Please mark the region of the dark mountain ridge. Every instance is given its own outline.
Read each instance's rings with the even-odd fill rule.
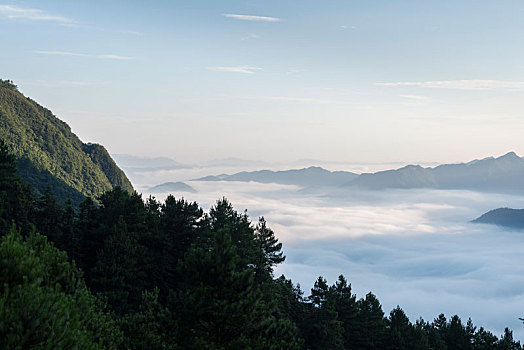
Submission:
[[[268,183],[274,183],[306,187],[319,186],[331,186],[354,187],[371,190],[379,190],[391,188],[402,189],[427,188],[438,189],[461,189],[479,191],[510,193],[517,192],[524,192],[524,160],[513,152],[510,152],[497,158],[491,157],[460,164],[445,164],[434,167],[423,167],[419,165],[408,165],[401,168],[370,173],[357,174],[345,171],[331,171],[318,167],[278,171],[265,170],[246,172],[241,172],[230,175],[224,174],[199,178],[192,181],[232,181]]]
[[[170,193],[181,192],[196,193],[197,191],[192,187],[183,182],[167,182],[152,187],[148,189],[149,192],[156,193]]]
[[[403,188],[461,189],[496,192],[524,192],[524,160],[512,152],[496,158],[490,157],[465,163],[455,164],[445,164],[434,167],[424,168],[420,166],[410,165],[402,168],[361,175],[353,181],[346,184],[348,186],[355,186],[368,189]]]
[[[491,224],[517,229],[524,229],[524,209],[500,208],[489,211],[478,218],[472,221],[474,223],[478,223]]]
[[[340,186],[356,178],[358,175],[354,173],[343,171],[336,171],[332,172],[322,168],[313,166],[308,168],[278,171],[264,170],[248,172],[241,172],[231,175],[224,174],[216,176],[206,176],[192,181],[232,181],[268,183],[275,183],[289,185],[294,185],[306,187],[313,186]]]

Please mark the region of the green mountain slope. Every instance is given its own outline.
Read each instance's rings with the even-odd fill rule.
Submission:
[[[49,185],[58,199],[63,201],[69,198],[78,203],[85,196],[96,197],[118,185],[128,191],[133,191],[133,187],[122,170],[117,166],[103,146],[96,144],[85,144],[73,133],[68,125],[54,116],[52,112],[26,97],[17,90],[16,86],[8,81],[0,80],[0,136],[19,160],[18,167],[21,175],[38,191],[43,192]]]

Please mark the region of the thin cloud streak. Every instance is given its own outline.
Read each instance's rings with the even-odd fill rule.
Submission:
[[[77,22],[72,19],[58,15],[50,14],[44,11],[39,9],[27,8],[23,8],[15,6],[9,5],[0,5],[0,18],[15,19],[20,19],[36,21],[46,21],[57,22],[65,24],[72,24]]]
[[[113,54],[102,54],[96,55],[77,53],[65,51],[56,51],[38,50],[40,51],[35,51],[36,53],[41,54],[48,55],[65,56],[84,57],[88,57],[100,59],[121,60],[133,60],[136,58],[134,57],[117,55]]]
[[[100,55],[96,55],[95,57],[100,59],[104,59],[121,60],[131,60],[135,59],[135,57],[125,56],[116,55],[112,54],[104,54]]]
[[[353,105],[353,103],[349,101],[338,100],[324,99],[317,98],[299,97],[275,96],[264,96],[260,97],[249,97],[243,98],[249,100],[261,100],[281,102],[297,103],[308,104],[316,104],[337,105]]]
[[[223,67],[225,66],[219,67],[208,67],[209,70],[212,70],[222,72],[242,73],[247,74],[253,74],[257,71],[263,70],[262,68],[245,65],[246,66]]]
[[[375,83],[376,86],[397,87],[411,87],[434,88],[447,89],[470,90],[489,90],[500,89],[519,90],[524,89],[524,81],[511,81],[489,80],[449,80],[445,81],[436,81],[414,82],[387,82]]]
[[[400,95],[400,97],[410,100],[412,100],[424,102],[430,101],[431,99],[425,96],[415,95]]]
[[[72,87],[89,87],[107,85],[113,83],[109,81],[93,82],[95,81],[72,81],[68,80],[52,81],[36,80],[34,81],[22,81],[20,85],[36,86],[49,88]]]
[[[83,54],[70,52],[64,51],[54,51],[38,50],[40,51],[35,51],[36,53],[48,55],[68,56],[70,56],[85,57],[89,55]]]
[[[250,34],[241,38],[242,42],[243,41],[251,39],[256,39],[260,38],[260,36],[256,34],[252,34],[254,33]]]
[[[144,33],[138,31],[128,30],[118,30],[118,33],[123,34],[125,34],[137,36],[144,36]]]
[[[256,16],[252,15],[230,14],[223,14],[222,16],[229,18],[232,18],[240,20],[248,21],[269,22],[277,22],[281,21],[281,19],[276,17]]]

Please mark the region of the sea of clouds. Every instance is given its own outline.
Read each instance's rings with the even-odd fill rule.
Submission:
[[[282,243],[287,260],[277,268],[275,275],[283,274],[301,286],[307,296],[317,276],[324,276],[331,285],[341,273],[346,277],[359,298],[371,291],[379,298],[386,314],[399,304],[413,322],[420,317],[430,322],[442,312],[448,317],[457,314],[465,321],[470,317],[476,325],[484,327],[497,335],[501,335],[505,327],[511,327],[517,339],[524,339],[524,326],[518,318],[524,316],[524,264],[521,264],[524,246],[524,232],[504,229],[496,226],[468,223],[488,210],[500,207],[524,208],[524,197],[499,194],[452,190],[408,190],[362,191],[328,188],[303,189],[286,185],[233,182],[209,182],[185,181],[199,192],[173,194],[197,202],[207,211],[220,198],[226,196],[239,212],[246,209],[253,222],[263,215]],[[178,181],[187,180],[196,174],[181,170],[146,174],[149,183],[137,186],[144,196],[153,195],[162,201],[168,193],[147,193],[147,187],[166,181]],[[218,173],[206,169],[208,175]]]

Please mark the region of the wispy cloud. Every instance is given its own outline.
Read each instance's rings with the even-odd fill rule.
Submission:
[[[247,21],[269,22],[277,22],[281,21],[281,19],[276,17],[256,16],[252,15],[232,14],[223,14],[222,16],[235,19]]]
[[[259,97],[248,97],[244,99],[263,100],[277,102],[295,103],[306,104],[316,104],[337,105],[349,105],[353,104],[351,101],[337,100],[316,98],[304,97],[275,96],[263,96]]]
[[[417,101],[424,102],[430,101],[431,99],[425,96],[415,95],[400,95],[400,97],[405,99]]]
[[[0,5],[0,18],[15,19],[20,19],[36,21],[45,21],[58,22],[64,24],[72,24],[77,22],[72,19],[62,16],[48,13],[42,10],[38,9],[29,8],[25,8],[9,5]]]
[[[48,55],[68,56],[71,56],[84,57],[89,55],[83,54],[70,52],[64,51],[51,51],[43,50],[34,51],[36,52],[36,53]]]
[[[95,55],[96,58],[102,59],[121,60],[131,60],[135,59],[135,57],[127,56],[123,56],[111,54],[102,54],[100,55]]]
[[[144,34],[142,32],[130,30],[118,30],[118,33],[131,35],[138,36],[143,36]]]
[[[517,90],[524,89],[524,81],[512,81],[490,80],[447,80],[445,81],[436,81],[414,82],[384,82],[374,84],[380,86],[399,87],[406,86],[428,88],[455,89],[464,90],[485,90],[504,89]]]
[[[260,36],[256,34],[252,33],[250,34],[245,36],[240,39],[244,41],[247,40],[254,39],[258,39]]]
[[[241,73],[248,74],[253,74],[257,71],[263,70],[262,68],[245,65],[243,66],[223,67],[208,67],[208,69],[216,71],[225,72]]]
[[[21,81],[21,85],[37,86],[42,87],[54,88],[61,87],[86,87],[101,86],[111,84],[110,81],[76,81],[66,80],[52,81],[36,80],[31,81]]]
[[[136,58],[134,57],[128,56],[124,56],[112,54],[99,54],[95,55],[89,54],[77,53],[65,51],[57,51],[37,50],[39,51],[34,51],[39,54],[50,55],[65,56],[88,57],[100,59],[119,60],[132,60]]]

